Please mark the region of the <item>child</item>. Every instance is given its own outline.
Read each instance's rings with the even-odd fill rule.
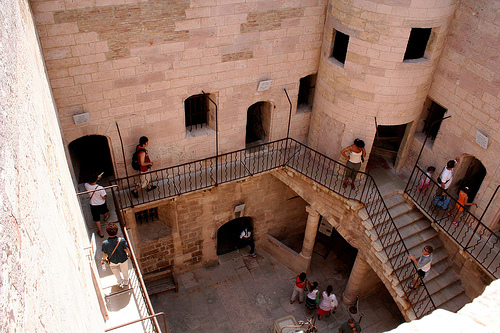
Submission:
[[[312,282],[314,283],[306,282],[308,283],[309,293],[307,294],[306,301],[307,314],[310,314],[310,312],[316,310],[317,302],[316,304],[316,299],[318,296],[318,283],[316,282]]]
[[[301,304],[304,300],[304,291],[306,283],[306,273],[302,271],[296,278],[295,284],[292,295],[290,300],[290,304],[293,304],[298,295],[299,300],[299,304]]]
[[[464,189],[460,191],[458,201],[454,207],[447,214],[447,215],[455,218],[452,220],[453,225],[458,226],[458,225],[457,221],[463,210],[465,206],[475,205],[477,208],[477,204],[473,203],[468,203],[468,199],[469,187],[465,187]],[[453,213],[456,209],[457,212],[455,216],[453,214]]]
[[[433,166],[429,166],[427,169],[426,175],[427,176],[422,179],[420,186],[418,186],[417,191],[417,192],[421,192],[426,193],[428,187],[433,174],[435,171],[435,167]]]

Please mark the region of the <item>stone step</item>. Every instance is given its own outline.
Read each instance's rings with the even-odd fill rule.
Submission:
[[[431,294],[431,297],[436,307],[439,308],[448,301],[461,294],[465,292],[462,286],[458,280],[454,283],[449,285],[435,293]]]
[[[431,296],[441,291],[451,285],[460,281],[458,276],[452,272],[451,268],[446,270],[441,274],[437,274],[431,275],[431,273],[435,273],[436,271],[432,269],[428,276],[425,279],[425,284]],[[463,287],[462,290],[463,292]]]
[[[465,292],[463,292],[452,298],[448,300],[444,303],[439,306],[440,309],[442,309],[453,312],[457,312],[459,310],[465,305],[471,302],[470,298],[466,296]]]

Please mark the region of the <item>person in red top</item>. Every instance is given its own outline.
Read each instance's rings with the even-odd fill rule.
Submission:
[[[453,225],[458,226],[458,222],[457,221],[459,217],[464,209],[465,206],[475,205],[477,207],[477,203],[468,203],[468,199],[469,187],[465,187],[464,189],[459,192],[459,196],[457,204],[446,214],[449,216],[454,217],[453,222],[452,220]],[[456,215],[452,213],[457,210]]]
[[[302,271],[296,278],[295,284],[292,295],[290,300],[290,304],[293,304],[297,297],[297,294],[299,297],[299,304],[301,304],[304,300],[304,291],[306,284],[306,273]]]
[[[139,151],[138,155],[138,161],[140,168],[139,183],[136,184],[136,188],[131,191],[132,195],[136,198],[140,197],[139,196],[138,191],[142,188],[146,187],[148,191],[154,190],[157,186],[151,185],[147,175],[143,173],[150,171],[149,170],[153,164],[150,160],[146,147],[148,146],[149,141],[146,136],[142,136],[139,140],[139,146],[138,144],[135,151]]]

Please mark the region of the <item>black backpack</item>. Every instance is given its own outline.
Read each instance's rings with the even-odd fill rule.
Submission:
[[[133,169],[137,171],[141,170],[140,169],[140,167],[138,159],[138,153],[145,150],[141,149],[137,149],[132,156],[132,162],[131,164]]]

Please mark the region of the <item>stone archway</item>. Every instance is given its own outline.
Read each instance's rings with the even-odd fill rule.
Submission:
[[[238,244],[239,236],[244,227],[253,226],[253,219],[250,217],[241,217],[232,220],[226,223],[219,228],[217,232],[217,255],[220,255],[231,252],[235,250]]]
[[[88,176],[95,172],[99,173],[104,172],[103,177],[114,177],[115,175],[107,136],[97,135],[90,135],[88,136],[84,136],[71,142],[68,147],[71,160],[75,174],[78,183],[83,183],[87,181]]]
[[[269,102],[260,101],[260,102],[255,103],[248,108],[247,113],[246,135],[245,140],[246,146],[249,147],[268,142],[270,137],[271,117],[272,104]]]

